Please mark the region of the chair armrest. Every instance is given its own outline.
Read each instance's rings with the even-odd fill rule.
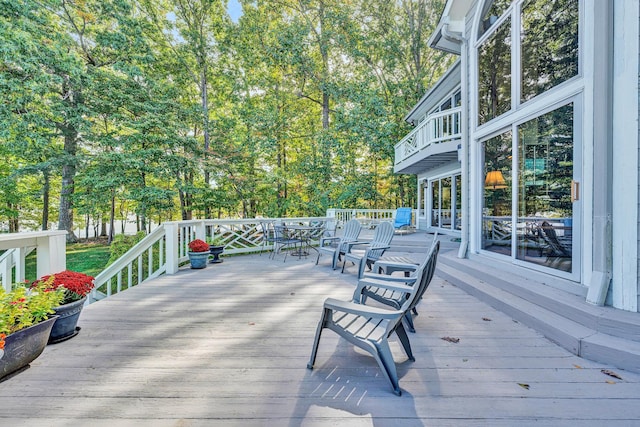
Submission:
[[[332,237],[321,237],[320,240],[320,246],[323,246],[325,242],[329,242],[338,241],[340,240],[340,237],[330,236]]]
[[[371,242],[361,241],[350,241],[346,242],[343,242],[340,247],[341,248],[341,252],[345,253],[349,253],[351,250],[353,246],[369,244]]]
[[[394,319],[403,314],[402,311],[396,310],[390,310],[382,308],[358,304],[351,301],[343,301],[331,298],[327,298],[324,303],[324,308],[352,314],[380,319]]]
[[[404,283],[412,285],[415,282],[416,278],[414,277],[394,276],[382,274],[372,273],[365,273],[361,279],[361,281],[367,281],[372,283],[376,283],[380,282],[385,283]]]
[[[372,271],[380,271],[381,268],[393,267],[394,270],[399,271],[412,272],[416,271],[419,266],[418,264],[388,261],[383,260],[379,260],[374,263]]]
[[[364,289],[370,287],[375,287],[393,291],[409,293],[414,292],[415,290],[414,286],[397,283],[381,281],[371,280],[360,280],[355,291],[353,295],[353,301],[356,303],[360,303],[362,294]]]

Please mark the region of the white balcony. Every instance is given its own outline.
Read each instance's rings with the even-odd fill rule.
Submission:
[[[457,159],[458,145],[462,136],[461,115],[461,106],[430,115],[398,143],[395,148],[394,172],[399,173],[417,173]]]

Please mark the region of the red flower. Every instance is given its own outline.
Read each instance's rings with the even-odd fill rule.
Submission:
[[[94,277],[82,273],[66,270],[62,272],[44,276],[33,283],[32,287],[38,284],[46,281],[53,277],[53,281],[50,285],[53,290],[63,287],[67,291],[66,294],[72,294],[65,296],[65,301],[69,302],[80,299],[88,294],[94,288]]]
[[[5,342],[6,334],[2,333],[0,333],[0,350],[4,349],[5,345]]]
[[[188,246],[191,252],[208,252],[209,250],[209,244],[208,244],[204,241],[200,239],[196,239],[188,243]]]

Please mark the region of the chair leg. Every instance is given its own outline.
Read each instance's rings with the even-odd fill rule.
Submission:
[[[376,349],[375,357],[381,369],[387,378],[391,383],[395,394],[399,396],[401,395],[401,390],[399,384],[395,363],[387,340],[380,342],[375,345]]]
[[[415,361],[415,358],[413,354],[408,336],[401,322],[399,322],[397,327],[395,331],[401,343],[406,355],[411,361]]]
[[[330,314],[328,309],[324,309],[320,320],[318,324],[313,345],[311,354],[310,359],[307,365],[307,369],[313,369],[315,362],[317,354],[319,342],[321,337],[322,331],[324,329],[326,320]]]
[[[407,324],[407,328],[410,332],[414,333],[416,332],[413,321],[412,316],[410,312],[406,312],[404,315],[404,320],[406,323]]]
[[[358,271],[358,279],[360,279],[363,277],[366,264],[366,262],[364,258],[363,257],[360,261]]]

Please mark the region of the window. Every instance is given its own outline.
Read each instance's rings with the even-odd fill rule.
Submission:
[[[478,49],[479,70],[478,75],[478,124],[483,124],[490,120],[503,114],[511,109],[511,22],[507,18],[498,28]]]
[[[486,2],[478,29],[477,58],[478,75],[477,90],[477,124],[480,126],[511,111],[520,105],[578,75],[579,61],[579,0],[521,0],[515,1],[496,0]],[[512,26],[519,30],[520,35],[516,40],[512,40]],[[512,76],[512,69],[519,70],[518,75]],[[518,67],[513,62],[519,62]]]
[[[544,92],[578,74],[578,0],[528,0],[523,3],[521,17],[521,78],[522,82],[521,95],[522,103]]]

